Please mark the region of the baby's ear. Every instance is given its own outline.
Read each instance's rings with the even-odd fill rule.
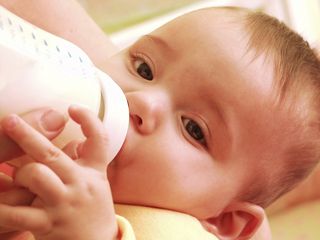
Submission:
[[[250,203],[244,202],[237,202],[229,205],[222,213],[217,216],[201,221],[202,225],[210,232],[214,234],[215,236],[221,240],[242,240],[249,239],[257,230],[263,221],[264,217],[264,210],[259,206]]]

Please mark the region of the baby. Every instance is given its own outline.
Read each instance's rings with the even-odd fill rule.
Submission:
[[[263,209],[306,177],[319,160],[319,143],[320,63],[308,45],[301,37],[273,18],[263,14],[236,8],[211,8],[192,12],[176,19],[140,39],[127,49],[117,53],[98,65],[118,83],[127,96],[130,112],[130,126],[124,147],[107,168],[108,179],[101,179],[101,175],[83,173],[88,160],[101,173],[106,149],[102,145],[106,140],[99,135],[103,131],[98,121],[83,109],[72,108],[70,112],[72,118],[80,123],[88,138],[77,153],[79,167],[73,169],[66,157],[16,117],[8,117],[2,123],[3,130],[39,163],[34,165],[42,179],[49,179],[40,190],[35,188],[36,184],[27,180],[28,167],[22,168],[17,173],[17,184],[21,184],[37,195],[36,203],[28,209],[28,217],[26,208],[13,207],[18,215],[29,222],[19,220],[4,226],[22,229],[31,229],[43,239],[75,239],[61,232],[80,232],[79,236],[90,236],[90,226],[101,232],[102,236],[115,236],[117,231],[112,227],[112,234],[102,231],[106,221],[115,226],[110,205],[99,212],[103,217],[84,219],[96,206],[87,207],[82,219],[79,214],[68,215],[68,221],[57,220],[57,216],[64,216],[60,197],[66,201],[58,187],[73,181],[75,176],[88,176],[89,181],[110,184],[113,202],[168,209],[196,216],[206,229],[220,239],[249,239],[263,220]],[[101,188],[93,193],[102,192],[96,200],[100,203],[101,197],[112,198]],[[49,149],[54,160],[43,161],[41,157]],[[9,212],[1,211],[0,224]],[[83,175],[72,174],[77,170],[82,171]],[[52,208],[56,201],[60,203],[58,208]],[[59,228],[61,222],[70,228]],[[48,223],[44,229],[40,222]],[[86,168],[87,173],[91,173],[91,168]],[[98,147],[90,146],[93,141]],[[47,195],[51,198],[41,199]]]

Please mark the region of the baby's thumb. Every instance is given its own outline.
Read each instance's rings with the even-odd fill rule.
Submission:
[[[55,137],[63,130],[65,125],[67,121],[67,118],[61,113],[57,111],[52,109],[48,109],[48,110],[41,114],[40,120],[39,122],[37,118],[36,120],[36,115],[32,115],[35,113],[28,113],[27,116],[23,117],[26,122],[28,123],[45,136],[49,139],[51,139]]]

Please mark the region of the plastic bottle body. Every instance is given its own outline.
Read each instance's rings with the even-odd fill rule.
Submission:
[[[113,158],[119,150],[125,138],[129,120],[128,107],[124,94],[116,83],[106,74],[95,68],[88,57],[76,46],[64,40],[33,26],[9,12],[0,6],[0,118],[10,113],[22,114],[36,108],[45,107],[51,107],[66,113],[69,106],[75,104],[85,106],[98,115],[102,104],[104,106],[103,121],[108,130],[110,141],[110,157]],[[80,127],[70,119],[63,132],[53,142],[60,147],[74,139],[83,138]]]

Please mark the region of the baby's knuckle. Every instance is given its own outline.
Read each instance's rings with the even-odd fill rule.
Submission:
[[[41,158],[41,162],[45,164],[46,163],[50,163],[54,161],[60,157],[61,157],[61,153],[56,147],[52,146],[52,147],[47,148],[45,152],[43,154]]]
[[[91,197],[95,195],[97,191],[97,189],[96,185],[91,183],[87,183],[85,186],[85,192],[87,195],[87,196]]]
[[[25,218],[22,217],[18,212],[12,211],[8,217],[8,219],[7,220],[10,225],[14,225],[20,227],[22,227],[26,225],[26,221]]]
[[[40,222],[39,222],[37,226],[37,230],[36,230],[38,233],[45,234],[49,233],[51,231],[53,227],[50,221],[42,221]]]
[[[96,196],[96,188],[94,185],[94,184],[87,183],[83,183],[79,185],[78,188],[73,191],[73,194],[70,200],[71,205],[76,209],[78,209],[82,205],[85,203],[92,202],[94,199],[95,194]],[[78,196],[81,195],[81,197],[76,197],[74,196]]]
[[[42,164],[36,163],[28,163],[25,167],[24,173],[25,172],[29,173],[28,174],[29,184],[31,186],[38,186],[43,180],[44,167]]]
[[[90,194],[94,191],[95,185],[93,183],[89,182],[82,182],[84,183],[80,184],[79,188],[82,193],[84,193],[85,196],[92,195]]]
[[[36,163],[32,163],[28,164],[28,174],[30,178],[30,182],[33,184],[37,184],[37,183],[42,181],[42,177],[44,170],[44,166],[40,164]]]

